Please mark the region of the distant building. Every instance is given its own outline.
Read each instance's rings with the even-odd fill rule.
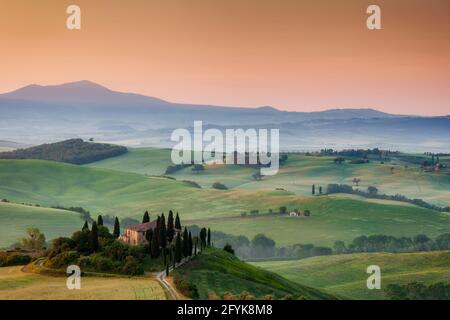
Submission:
[[[157,221],[155,220],[156,221],[148,222],[131,226],[128,228],[126,228],[124,234],[119,237],[119,240],[129,245],[140,245],[147,244],[148,242],[145,236],[147,231],[151,230],[155,230],[157,225]]]
[[[310,214],[311,213],[307,210],[306,210],[303,212],[302,212],[298,210],[294,211],[293,211],[289,213],[289,216],[292,217],[308,217]]]

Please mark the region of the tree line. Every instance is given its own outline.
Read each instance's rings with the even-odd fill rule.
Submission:
[[[367,191],[363,191],[358,189],[353,189],[353,187],[349,185],[343,184],[328,184],[326,190],[326,194],[342,193],[359,195],[368,198],[397,201],[402,202],[408,203],[424,208],[441,212],[450,212],[450,206],[442,207],[431,204],[421,199],[411,199],[399,194],[394,195],[390,195],[382,194],[378,193],[378,188],[371,186],[367,187]]]
[[[93,143],[85,142],[81,139],[71,139],[69,140],[22,149],[18,149],[13,151],[0,153],[0,159],[31,159],[48,160],[76,164],[80,165],[102,160],[124,154],[128,152],[126,147],[108,144]]]

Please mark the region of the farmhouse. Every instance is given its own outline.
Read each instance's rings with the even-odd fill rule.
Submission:
[[[119,237],[119,240],[129,245],[140,245],[148,243],[145,236],[147,231],[156,229],[157,223],[156,219],[155,221],[139,224],[133,225],[126,229],[125,230],[124,234]]]
[[[308,217],[310,214],[311,213],[307,210],[303,211],[305,212],[298,211],[300,210],[296,210],[289,213],[290,218],[291,217]]]

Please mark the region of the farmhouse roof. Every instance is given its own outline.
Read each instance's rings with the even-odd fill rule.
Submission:
[[[155,219],[154,221],[138,224],[128,227],[127,229],[139,232],[145,232],[151,229],[153,230],[155,229],[157,225],[157,221]]]

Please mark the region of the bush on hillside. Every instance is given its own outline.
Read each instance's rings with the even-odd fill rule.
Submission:
[[[212,187],[219,190],[227,190],[228,188],[223,184],[219,182],[214,182],[216,183],[213,183]]]

